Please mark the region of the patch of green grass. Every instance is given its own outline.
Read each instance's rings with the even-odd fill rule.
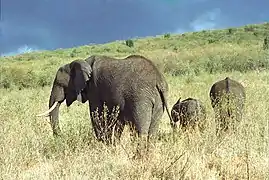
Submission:
[[[218,72],[228,72],[237,71],[244,72],[269,68],[269,59],[267,46],[264,45],[265,39],[269,34],[269,26],[267,22],[266,24],[250,25],[238,28],[232,28],[220,30],[186,33],[183,35],[171,34],[167,34],[151,37],[121,41],[117,41],[105,44],[83,46],[66,49],[59,49],[52,51],[34,52],[16,56],[0,58],[1,65],[0,70],[1,74],[0,83],[0,88],[16,87],[20,88],[29,87],[33,87],[49,85],[52,81],[59,66],[69,62],[75,59],[83,59],[94,54],[99,54],[122,58],[132,54],[140,54],[152,59],[165,73],[178,76],[195,73],[196,74],[203,72],[213,73]],[[127,46],[131,43],[131,47]]]

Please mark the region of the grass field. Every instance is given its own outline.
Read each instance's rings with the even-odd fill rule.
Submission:
[[[125,46],[125,41],[120,41],[99,45],[92,45],[52,51],[36,52],[16,56],[0,58],[0,173],[0,179],[145,179],[269,179],[269,103],[269,51],[264,41],[265,37],[269,35],[269,23],[255,25],[250,25],[242,27],[211,31],[205,31],[175,35],[168,34],[140,39],[133,39],[134,47]],[[64,103],[60,109],[60,123],[63,134],[62,139],[53,139],[51,128],[46,118],[35,117],[35,115],[47,109],[51,86],[55,73],[59,66],[78,58],[85,58],[93,54],[102,54],[117,57],[125,57],[130,54],[141,54],[151,59],[165,75],[169,85],[169,95],[168,104],[170,109],[179,97],[183,98],[192,97],[200,99],[206,106],[207,112],[207,129],[202,133],[197,131],[186,133],[177,132],[173,138],[167,114],[163,115],[156,147],[149,160],[140,161],[131,159],[136,147],[130,143],[128,129],[125,129],[121,144],[114,147],[108,147],[96,141],[93,136],[88,112],[88,104],[76,102],[68,109]],[[215,126],[213,110],[210,105],[209,90],[212,84],[228,76],[240,82],[245,86],[247,98],[244,116],[236,132],[217,139],[215,135]]]

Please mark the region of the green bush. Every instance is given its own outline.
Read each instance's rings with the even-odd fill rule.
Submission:
[[[268,36],[264,38],[263,47],[264,51],[265,50],[269,49],[269,37]]]
[[[168,33],[166,33],[165,35],[164,33],[164,38],[167,39],[168,39],[172,36]]]
[[[128,47],[134,47],[134,43],[133,40],[129,39],[127,40],[125,41],[127,42],[125,42]]]
[[[168,74],[175,75],[173,76],[189,75],[191,74],[198,75],[203,72],[209,73],[211,74],[225,72],[230,72],[234,71],[245,72],[262,69],[269,69],[269,54],[265,52],[257,52],[252,54],[247,55],[241,54],[224,54],[221,56],[211,55],[202,57],[198,60],[191,60],[193,59],[185,60],[175,59],[164,62],[164,64],[160,63],[159,62],[158,67]]]
[[[233,33],[233,29],[231,28],[228,29],[228,34],[232,34]]]
[[[244,30],[247,32],[253,32],[255,29],[255,27],[251,25],[248,25],[244,27]]]

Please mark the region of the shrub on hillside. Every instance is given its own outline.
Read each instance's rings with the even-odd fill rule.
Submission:
[[[168,33],[166,33],[165,35],[164,33],[164,38],[167,39],[168,39],[172,36]]]
[[[228,29],[228,34],[232,34],[233,33],[233,29],[231,28]]]
[[[129,39],[125,41],[125,44],[129,47],[134,47],[134,43],[133,40]]]
[[[77,49],[73,49],[70,54],[70,56],[71,58],[76,57],[77,53]]]
[[[53,73],[53,69],[51,68],[44,68],[40,70],[37,70],[33,67],[25,68],[18,66],[3,66],[5,67],[1,67],[0,72],[1,70],[0,83],[0,88],[17,88],[19,89],[33,87],[43,87],[51,84],[55,74]]]
[[[265,50],[269,49],[269,36],[268,36],[264,38],[263,47],[264,51]]]
[[[244,30],[247,32],[253,32],[255,29],[256,28],[252,25],[248,25],[244,27]]]
[[[267,69],[269,68],[269,54],[265,52],[258,52],[254,51],[249,54],[238,54],[236,53],[232,54],[228,53],[223,55],[209,54],[204,56],[198,57],[200,59],[192,59],[196,57],[194,57],[189,59],[176,59],[168,60],[163,63],[158,63],[159,68],[162,69],[166,73],[171,74],[177,76],[184,75],[188,75],[192,74],[197,75],[202,72],[210,73],[211,74],[221,72],[230,72],[234,71],[245,72],[254,70]]]

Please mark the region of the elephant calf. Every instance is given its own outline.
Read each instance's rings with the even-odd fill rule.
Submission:
[[[210,94],[211,104],[215,112],[216,121],[217,127],[217,134],[220,130],[222,130],[226,131],[229,127],[229,123],[230,125],[232,123],[232,127],[234,128],[234,122],[230,121],[233,120],[240,121],[242,118],[242,114],[245,103],[246,96],[245,89],[240,83],[228,77],[226,77],[226,78],[217,82],[213,84],[210,90]]]
[[[202,102],[196,99],[192,98],[188,98],[182,101],[179,100],[182,98],[179,98],[172,108],[171,113],[172,118],[175,123],[174,124],[175,127],[181,126],[182,127],[185,129],[190,126],[190,127],[194,127],[197,123],[199,127],[202,128],[201,123],[202,125],[204,120],[205,122],[206,116],[206,112],[205,107],[202,103]]]

